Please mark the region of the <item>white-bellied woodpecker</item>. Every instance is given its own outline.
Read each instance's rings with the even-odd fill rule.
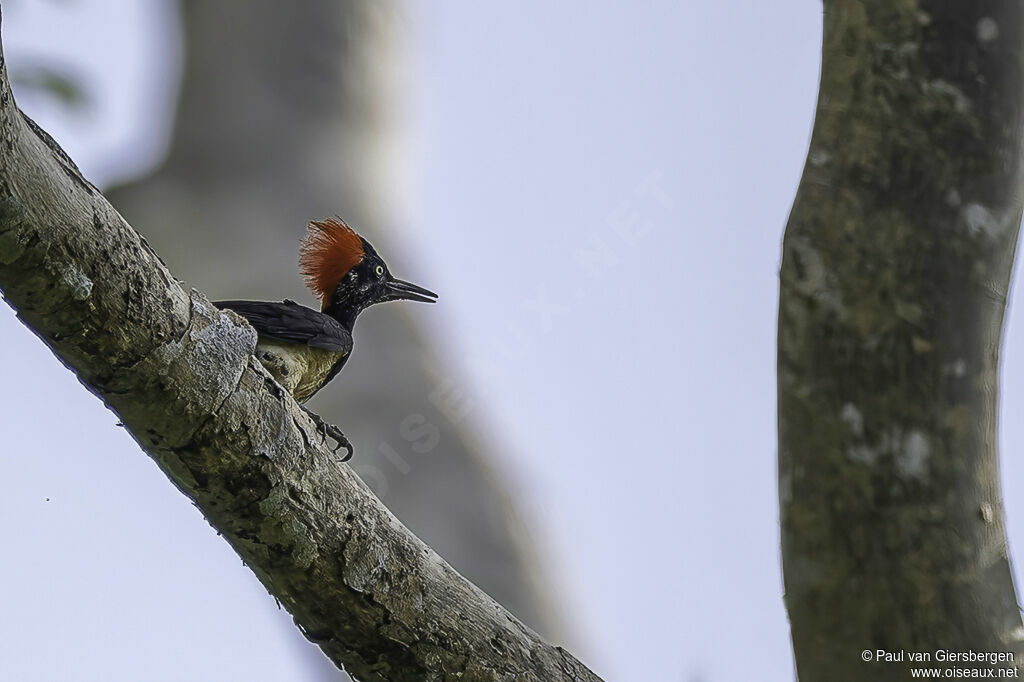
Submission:
[[[232,310],[248,320],[259,334],[255,355],[276,380],[301,404],[310,398],[339,373],[350,355],[353,344],[352,333],[356,317],[366,308],[376,303],[401,299],[433,303],[437,294],[408,282],[396,279],[372,246],[339,218],[309,222],[307,234],[300,248],[300,267],[308,287],[321,299],[321,312],[287,299],[282,302],[232,301],[214,302],[219,308]],[[343,447],[348,451],[342,462],[352,457],[353,448],[341,430],[306,410],[325,436],[330,436],[337,444],[335,451]]]

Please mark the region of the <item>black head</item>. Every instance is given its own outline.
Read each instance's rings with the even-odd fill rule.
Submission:
[[[352,310],[355,314],[376,303],[398,300],[410,300],[429,303],[436,302],[437,294],[411,283],[393,277],[387,265],[370,244],[364,239],[360,238],[363,246],[363,258],[344,275],[335,287],[330,308],[338,308]]]
[[[371,245],[340,220],[313,221],[300,255],[300,264],[311,288],[321,296],[323,312],[333,316],[351,329],[359,312],[376,303],[395,300],[409,300],[433,303],[437,297],[435,293],[411,283],[393,277],[387,265]]]

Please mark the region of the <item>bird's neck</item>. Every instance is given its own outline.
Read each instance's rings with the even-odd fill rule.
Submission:
[[[323,310],[324,314],[330,316],[338,321],[347,331],[352,332],[356,318],[362,309],[362,307],[345,302],[334,303],[334,304]]]

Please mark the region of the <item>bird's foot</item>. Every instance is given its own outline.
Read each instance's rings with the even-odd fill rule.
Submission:
[[[344,434],[337,426],[327,423],[317,414],[311,411],[303,406],[303,409],[317,427],[321,434],[326,445],[328,438],[332,439],[336,445],[331,448],[333,453],[337,453],[342,448],[346,449],[346,454],[341,458],[340,462],[346,462],[353,456],[354,448]]]

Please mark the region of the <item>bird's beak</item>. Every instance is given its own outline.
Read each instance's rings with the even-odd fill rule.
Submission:
[[[390,300],[406,299],[420,302],[431,303],[436,302],[437,294],[426,289],[405,281],[391,278],[387,281],[386,288]]]

